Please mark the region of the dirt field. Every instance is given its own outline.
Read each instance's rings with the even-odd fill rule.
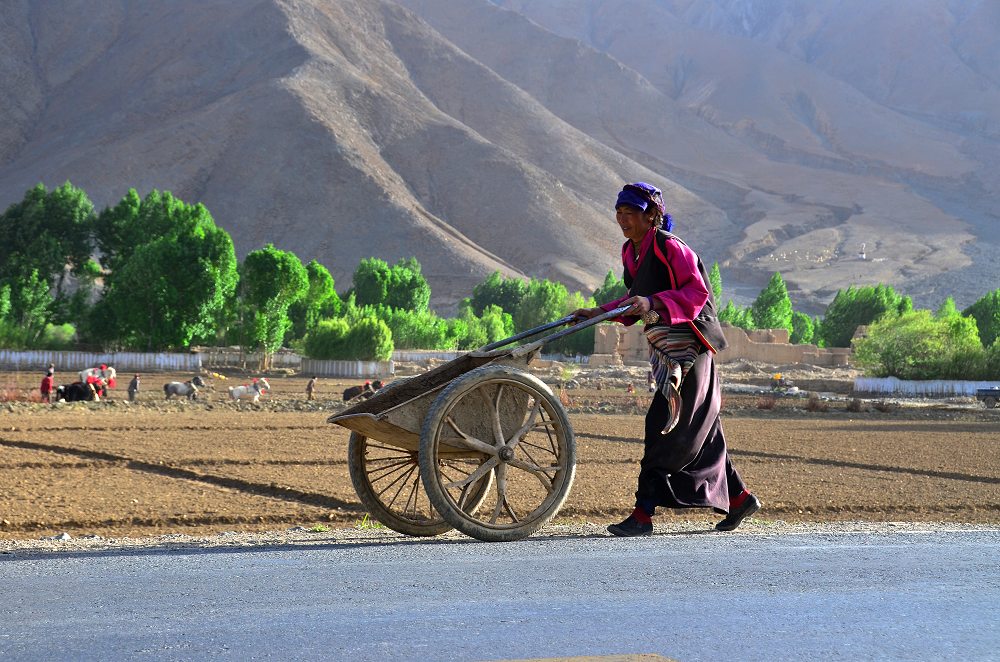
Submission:
[[[212,379],[199,402],[163,402],[162,383],[184,375],[146,375],[138,405],[124,403],[127,377],[123,374],[109,401],[52,406],[16,402],[0,402],[0,539],[31,539],[63,533],[109,537],[275,530],[298,526],[354,527],[366,516],[349,478],[347,463],[348,431],[325,420],[344,407],[339,394],[348,383],[321,381],[318,402],[304,402],[305,378],[269,376],[272,389],[260,406],[227,402],[225,388],[245,379]],[[773,409],[760,409],[758,396],[726,395],[724,423],[734,461],[764,504],[758,521],[931,521],[1000,524],[1000,411],[955,407],[885,407],[891,411],[850,412],[842,401],[827,403],[828,411],[807,411],[805,399],[780,399]],[[578,451],[577,480],[556,522],[613,521],[630,511],[641,445],[638,439],[647,395],[610,388],[567,391]],[[710,523],[719,519],[707,511],[665,511],[658,518]],[[6,393],[35,388],[36,375],[4,375]]]

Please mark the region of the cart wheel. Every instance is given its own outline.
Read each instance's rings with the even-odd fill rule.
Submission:
[[[997,399],[992,397],[986,397],[983,402],[984,402],[985,408],[990,409],[997,407]]]
[[[555,515],[569,494],[575,474],[575,444],[572,429],[561,404],[546,385],[534,376],[510,366],[487,365],[471,371],[452,381],[434,401],[425,419],[421,434],[419,458],[421,476],[431,503],[446,521],[465,534],[484,541],[510,541],[527,537],[539,529]],[[485,476],[495,475],[494,486],[478,509],[467,508],[469,487]]]
[[[453,528],[434,510],[425,494],[420,475],[417,453],[383,443],[352,431],[349,443],[349,471],[355,490],[363,504],[374,518],[392,530],[406,535],[423,537],[439,535]],[[487,477],[476,485],[474,496],[469,503],[469,508],[478,507],[489,490],[491,477]]]

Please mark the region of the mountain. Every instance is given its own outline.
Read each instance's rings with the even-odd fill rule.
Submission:
[[[728,296],[753,297],[774,270],[782,271],[797,307],[817,313],[839,287],[885,281],[931,306],[950,293],[965,306],[999,283],[997,215],[988,205],[1000,186],[998,72],[1000,19],[994,3],[924,0],[907,6],[827,0],[635,0],[624,13],[620,3],[598,0],[338,0],[150,0],[146,2],[11,0],[0,5],[0,206],[8,206],[39,180],[52,187],[68,180],[87,191],[98,208],[116,203],[128,188],[170,190],[187,202],[202,202],[232,235],[240,256],[269,242],[327,265],[343,290],[361,257],[418,257],[434,293],[434,307],[447,311],[491,271],[557,279],[588,294],[617,263],[621,238],[610,207],[623,181],[644,180],[660,184],[682,235],[709,261],[720,260]]]

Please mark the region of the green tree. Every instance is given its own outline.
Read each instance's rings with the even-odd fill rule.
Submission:
[[[362,309],[364,315],[379,319],[385,323],[391,331],[394,349],[451,349],[455,347],[454,338],[449,336],[449,323],[429,310],[416,311],[381,306],[377,307],[366,307]]]
[[[766,329],[783,328],[792,331],[792,304],[788,294],[787,288],[779,272],[775,272],[764,289],[760,293],[751,306],[752,317],[757,328]]]
[[[264,248],[249,252],[240,268],[240,295],[244,317],[244,327],[245,349],[263,348],[264,357],[263,370],[268,367],[270,356],[280,348],[285,335],[292,323],[288,316],[288,309],[296,301],[307,295],[309,288],[309,280],[307,271],[296,254],[278,249],[268,243]]]
[[[48,325],[50,317],[50,310],[53,302],[48,281],[36,269],[32,269],[26,275],[15,281],[4,285],[7,295],[7,305],[8,311],[6,315],[8,322],[7,343],[16,347],[29,348],[34,346]]]
[[[971,317],[975,319],[983,346],[988,348],[994,345],[1000,334],[1000,289],[996,289],[982,297],[963,311],[962,315]]]
[[[941,305],[935,313],[935,317],[942,319],[957,316],[961,316],[952,297],[948,296],[942,303]]]
[[[306,336],[303,344],[306,356],[319,360],[329,360],[346,359],[347,349],[347,339],[350,332],[350,326],[345,319],[327,319],[319,322]]]
[[[188,346],[193,338],[209,336],[214,333],[218,312],[232,295],[237,283],[237,265],[233,243],[228,233],[217,227],[203,206],[189,207],[190,215],[171,235],[154,239],[137,247],[118,269],[101,302],[95,307],[91,327],[104,334],[103,340],[114,339],[124,346],[147,351]]]
[[[514,312],[513,316],[515,327],[518,332],[524,331],[557,319],[566,314],[566,303],[568,295],[566,287],[561,283],[544,279],[532,279],[527,286],[527,290]]]
[[[710,287],[713,295],[713,300],[720,303],[722,299],[723,287],[721,273],[717,260],[713,264],[709,274]]]
[[[593,298],[597,305],[601,305],[620,298],[627,294],[627,289],[622,278],[617,276],[609,270],[602,284],[594,291]]]
[[[383,321],[373,317],[364,317],[355,323],[351,328],[346,341],[350,357],[357,360],[370,361],[385,361],[391,359],[394,348],[391,331]]]
[[[719,312],[719,317],[720,321],[745,330],[752,330],[756,328],[750,307],[742,307],[738,306],[730,299],[725,306]]]
[[[935,317],[929,310],[917,310],[898,314],[889,313],[868,325],[865,337],[857,340],[854,344],[856,362],[873,376],[893,376],[903,379],[931,379],[951,377],[952,367],[958,364],[955,360],[956,356],[969,356],[983,351],[973,319],[955,315],[944,318]]]
[[[576,355],[593,355],[595,339],[595,327],[591,326],[586,328],[578,330],[571,334],[547,344],[545,350],[552,353],[560,353],[571,356]],[[596,306],[594,298],[586,299],[578,291],[567,296],[565,300],[563,312],[560,316],[568,314],[577,309]]]
[[[90,237],[94,218],[93,206],[84,191],[66,183],[49,192],[42,183],[27,191],[22,201],[7,208],[0,216],[0,282],[11,284],[13,297],[17,297],[16,291],[27,288],[33,292],[36,284],[20,284],[21,279],[33,272],[48,286],[51,296],[41,315],[44,319],[41,323],[41,329],[51,320],[65,321],[70,312],[68,303],[74,292],[69,276],[76,276],[86,265],[93,250]],[[36,335],[36,329],[28,332],[26,337]]]
[[[309,283],[307,293],[289,306],[288,315],[292,322],[292,326],[287,339],[303,339],[321,319],[333,317],[339,315],[341,306],[341,301],[335,290],[335,282],[327,268],[315,260],[311,260],[305,267]]]
[[[385,306],[407,310],[418,311],[427,309],[431,294],[430,288],[422,274],[419,262],[414,258],[400,260],[397,264],[391,267],[383,260],[376,258],[366,258],[361,260],[353,276],[354,291],[358,306]]]
[[[386,303],[390,307],[413,311],[423,311],[428,309],[431,295],[431,288],[422,274],[420,263],[413,257],[398,261],[390,270],[391,277],[389,294]]]
[[[845,290],[839,290],[825,312],[823,319],[816,334],[825,347],[848,347],[858,326],[867,325],[877,320],[887,313],[899,314],[913,310],[911,299],[896,293],[891,286],[879,285],[875,286],[850,287]]]
[[[812,319],[807,315],[796,310],[792,315],[792,331],[790,337],[790,342],[794,344],[807,344],[812,342],[814,333],[814,324]]]
[[[470,301],[473,313],[480,316],[486,308],[491,305],[497,306],[506,312],[513,314],[527,291],[528,283],[519,278],[504,278],[499,271],[494,271],[485,280],[474,287]]]
[[[488,305],[480,316],[476,316],[470,305],[466,301],[466,305],[461,306],[458,318],[449,321],[449,336],[453,337],[457,348],[463,350],[476,349],[490,343],[505,339],[514,335],[514,325],[512,316],[496,305]]]

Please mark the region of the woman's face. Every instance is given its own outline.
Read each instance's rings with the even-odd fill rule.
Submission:
[[[641,242],[652,225],[651,216],[635,207],[628,205],[621,205],[616,208],[616,219],[625,237],[635,242]]]

